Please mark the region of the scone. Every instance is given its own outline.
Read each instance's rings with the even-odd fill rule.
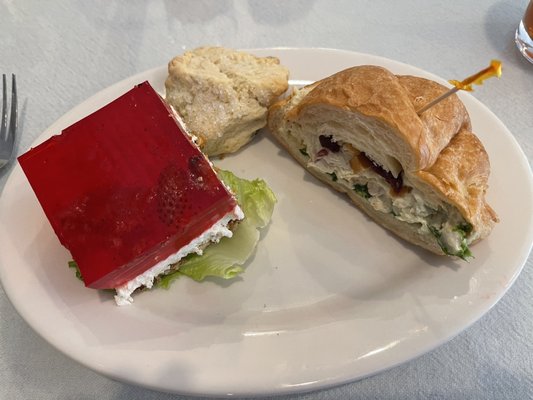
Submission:
[[[259,57],[240,51],[218,47],[202,47],[185,53],[172,59],[168,66],[168,76],[165,83],[166,91],[166,100],[178,113],[184,121],[189,132],[197,137],[202,151],[210,157],[234,152],[250,141],[256,131],[266,126],[269,106],[282,94],[287,90],[289,71],[274,57]]]

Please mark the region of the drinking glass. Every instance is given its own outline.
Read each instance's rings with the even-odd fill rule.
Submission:
[[[515,37],[515,41],[519,50],[526,59],[532,63],[533,63],[533,0],[531,0],[519,25],[516,31]]]

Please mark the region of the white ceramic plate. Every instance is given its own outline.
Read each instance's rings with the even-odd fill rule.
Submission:
[[[406,361],[440,345],[478,319],[498,301],[518,275],[531,248],[533,233],[533,184],[527,160],[510,133],[493,114],[472,96],[462,94],[475,130],[484,143],[491,158],[492,170],[488,200],[502,218],[490,237],[473,248],[476,257],[469,264],[431,255],[408,245],[373,223],[344,199],[311,178],[265,134],[244,150],[217,163],[245,177],[264,177],[279,197],[272,221],[245,273],[233,282],[179,280],[168,291],[157,290],[137,295],[133,307],[117,307],[109,295],[85,288],[67,267],[69,253],[60,246],[19,166],[15,168],[0,199],[0,274],[6,292],[21,316],[54,347],[83,364],[110,377],[164,391],[210,395],[260,395],[312,390],[358,379]],[[416,68],[379,57],[343,51],[319,49],[265,49],[254,53],[278,56],[296,80],[316,80],[349,66],[360,64],[380,64],[395,72],[443,80]],[[167,68],[161,67],[129,78],[101,92],[63,116],[37,139],[41,142],[144,80],[148,80],[161,92]]]

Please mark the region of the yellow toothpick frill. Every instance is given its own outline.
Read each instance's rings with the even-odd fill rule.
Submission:
[[[454,87],[429,103],[417,111],[417,114],[420,115],[428,109],[446,98],[460,90],[471,91],[473,90],[473,84],[482,85],[485,80],[492,77],[500,77],[502,73],[502,63],[498,60],[492,60],[488,67],[465,79],[463,81],[451,80],[448,82],[454,86]]]

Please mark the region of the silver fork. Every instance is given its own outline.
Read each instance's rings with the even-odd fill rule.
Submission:
[[[3,73],[3,85],[2,108],[0,135],[0,169],[7,165],[11,159],[14,150],[15,138],[17,130],[18,118],[16,79],[16,75],[12,74],[11,104],[10,111],[9,126],[8,128],[7,113],[7,90],[6,75]]]

